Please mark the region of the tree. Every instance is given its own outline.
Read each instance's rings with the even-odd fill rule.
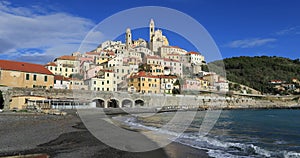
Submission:
[[[70,78],[76,78],[82,80],[83,79],[83,75],[82,75],[78,73],[74,74],[70,74],[69,77]]]
[[[4,105],[4,101],[2,93],[2,91],[0,91],[0,109],[3,109]]]

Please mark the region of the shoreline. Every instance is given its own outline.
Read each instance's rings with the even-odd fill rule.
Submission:
[[[74,111],[73,111],[64,116],[58,116],[42,114],[36,114],[38,115],[20,113],[4,114],[0,114],[1,131],[0,132],[0,157],[15,156],[31,154],[45,154],[51,157],[118,157],[131,158],[146,157],[153,158],[151,157],[164,158],[162,157],[172,158],[191,157],[189,158],[208,157],[207,151],[194,148],[175,142],[173,142],[163,148],[147,152],[135,153],[118,150],[106,145],[94,137],[85,127]]]

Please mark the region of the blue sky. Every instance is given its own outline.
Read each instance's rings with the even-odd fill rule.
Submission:
[[[134,0],[127,1],[117,0],[102,1],[92,0],[87,1],[81,0],[29,0],[23,1],[19,0],[1,1],[0,2],[0,58],[40,63],[44,63],[52,60],[57,56],[64,54],[69,54],[77,50],[81,41],[82,41],[90,29],[107,17],[126,9],[143,6],[161,6],[175,9],[187,14],[203,25],[210,34],[218,46],[223,58],[238,56],[258,56],[262,55],[287,57],[293,59],[300,58],[300,22],[299,18],[300,14],[300,1],[296,0],[290,0],[286,1],[280,0],[228,0],[224,1],[218,0]],[[172,45],[177,45],[190,51],[194,49],[191,45],[170,32],[166,31],[165,33]],[[133,37],[137,39],[139,34],[144,38],[148,39],[148,32],[133,32]]]

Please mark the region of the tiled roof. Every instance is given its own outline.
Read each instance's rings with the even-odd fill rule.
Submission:
[[[153,78],[159,78],[159,76],[154,76],[150,73],[148,73],[144,71],[140,71],[140,72],[133,74],[128,78],[138,78],[142,77]]]
[[[64,55],[65,56],[61,56],[56,59],[65,60],[77,60],[77,57],[76,56],[72,56]]]
[[[173,75],[159,75],[159,78],[167,78],[171,79],[178,78],[177,76]]]
[[[103,69],[98,71],[107,72],[113,73],[115,71],[111,70]]]
[[[162,59],[165,61],[178,62],[180,61],[172,59],[166,58]]]
[[[53,62],[50,62],[45,65],[43,66],[57,66],[57,64]]]
[[[22,62],[13,61],[5,60],[0,60],[0,69],[3,70],[8,70],[24,72],[35,73],[42,74],[53,75],[49,70],[42,65],[30,63]]]
[[[192,54],[196,55],[200,55],[200,53],[196,52],[190,52],[186,53],[187,55]]]
[[[91,55],[100,55],[100,53],[98,52],[87,52],[84,54]]]
[[[75,78],[69,78],[70,81],[83,81],[81,79]]]
[[[54,80],[69,81],[71,79],[68,78],[63,76],[57,75],[55,75],[54,78]]]
[[[149,55],[145,58],[150,59],[163,59],[158,56],[149,56]]]

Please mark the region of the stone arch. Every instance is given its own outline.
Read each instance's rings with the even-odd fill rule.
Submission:
[[[122,100],[121,106],[124,107],[133,107],[134,102],[133,101],[132,99],[126,98]]]
[[[105,99],[101,98],[96,98],[98,99],[94,99],[93,102],[96,102],[96,107],[99,108],[105,108],[105,102],[106,104]]]
[[[144,106],[145,104],[144,100],[142,99],[136,99],[134,103],[135,103],[135,106]]]
[[[110,108],[119,108],[120,106],[120,101],[119,100],[115,98],[112,98],[108,100],[107,103],[107,107]]]

